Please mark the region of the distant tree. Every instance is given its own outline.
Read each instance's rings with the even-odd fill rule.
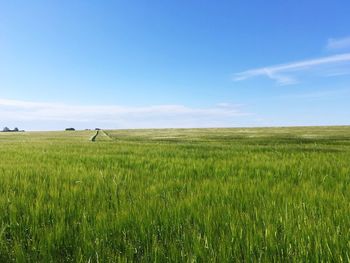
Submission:
[[[16,132],[20,131],[19,130],[16,126],[13,131]]]
[[[3,130],[3,132],[10,132],[11,131],[8,127],[4,127]]]
[[[69,131],[75,131],[75,129],[73,128],[67,128],[64,130]]]

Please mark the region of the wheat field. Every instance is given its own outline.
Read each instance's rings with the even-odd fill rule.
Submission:
[[[281,262],[350,262],[350,126],[326,127],[199,129],[109,130],[100,131],[94,142],[89,141],[96,131],[0,133],[0,262]]]

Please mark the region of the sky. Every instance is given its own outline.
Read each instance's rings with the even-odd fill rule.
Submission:
[[[60,130],[70,126],[79,129],[99,127],[109,129],[142,128],[292,126],[307,125],[350,125],[350,4],[348,0],[299,1],[285,0],[256,1],[158,0],[113,1],[43,0],[22,1],[16,0],[6,1],[0,0],[0,127],[8,126],[28,130]]]

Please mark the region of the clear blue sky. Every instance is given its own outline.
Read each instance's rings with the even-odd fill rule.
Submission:
[[[349,0],[301,1],[152,1],[35,1],[11,1],[0,1],[0,126],[18,126],[27,130],[60,129],[70,125],[79,128],[99,126],[107,128],[163,127],[213,127],[350,124],[350,4]]]

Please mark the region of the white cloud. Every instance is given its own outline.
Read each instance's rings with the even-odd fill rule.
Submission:
[[[347,37],[343,38],[338,38],[336,39],[332,38],[328,39],[327,45],[327,49],[329,50],[333,50],[340,49],[350,48],[350,37]]]
[[[97,125],[109,128],[125,128],[190,127],[228,126],[234,122],[234,118],[247,115],[240,110],[238,106],[227,104],[223,107],[219,105],[213,107],[203,108],[188,107],[183,105],[157,105],[141,107],[129,107],[114,105],[92,105],[88,106],[38,102],[31,102],[16,100],[0,99],[0,119],[4,126],[7,122],[16,123],[37,123],[54,122],[59,123],[62,129],[66,124],[89,128],[89,125]]]
[[[302,72],[316,70],[321,74],[326,76],[330,69],[333,73],[338,71],[343,71],[344,67],[350,62],[350,53],[345,53],[343,54],[335,55],[331,56],[308,60],[284,64],[253,69],[234,74],[234,81],[239,81],[246,80],[251,78],[260,76],[264,76],[276,81],[280,85],[288,85],[293,84],[298,82],[295,77],[290,75]]]

